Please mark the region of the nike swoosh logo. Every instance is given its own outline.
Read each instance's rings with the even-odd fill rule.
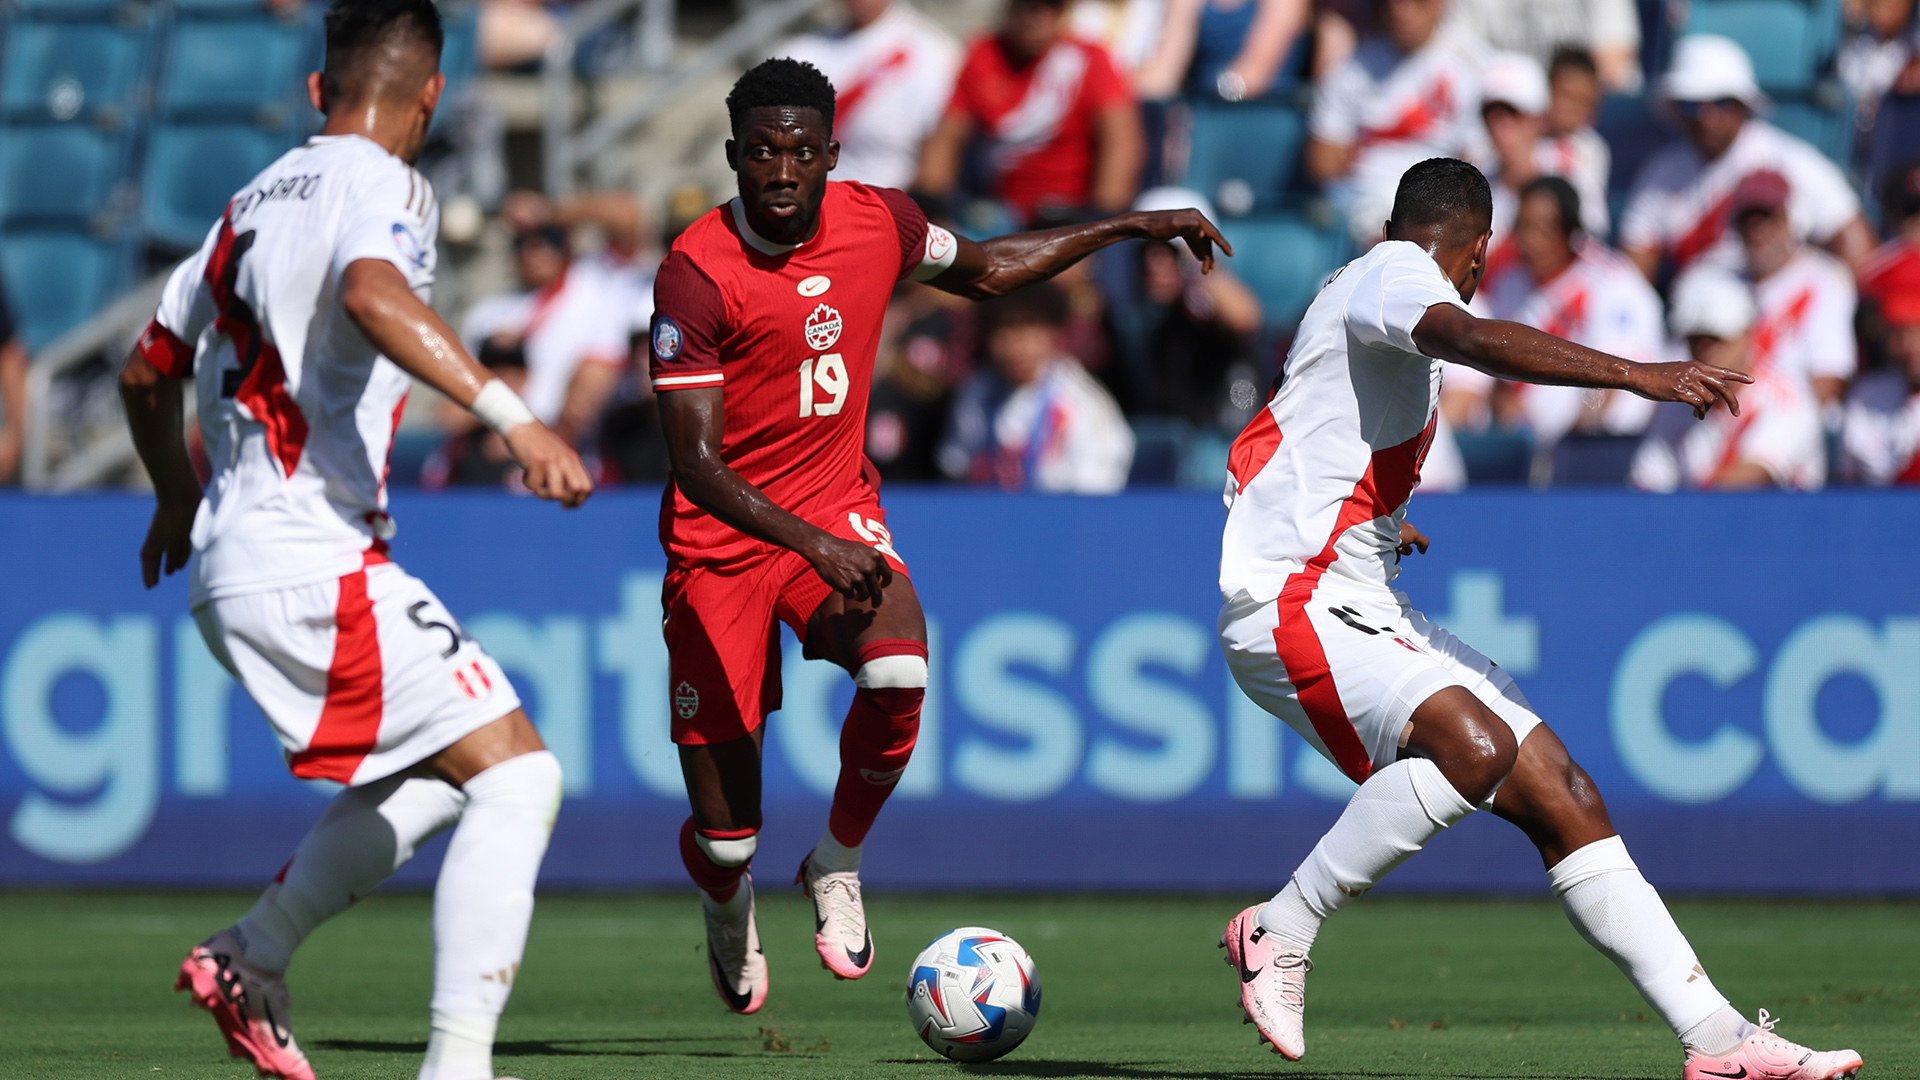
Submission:
[[[869,931],[863,948],[857,952],[846,950],[846,954],[850,962],[857,967],[865,967],[869,962],[873,947],[870,933]]]
[[[1738,1072],[1720,1072],[1702,1069],[1701,1074],[1706,1076],[1719,1077],[1729,1080],[1741,1080],[1748,1076],[1748,1071],[1742,1066],[1738,1066]]]
[[[1241,969],[1241,976],[1243,984],[1249,983],[1255,980],[1264,970],[1264,968],[1248,970],[1243,966]]]
[[[263,1001],[261,1005],[264,1017],[278,1045],[283,1049],[287,1047],[291,1039],[290,1028],[283,1026],[274,1016],[270,1004]]]
[[[750,991],[746,993],[738,993],[733,989],[713,954],[709,950],[709,962],[714,974],[714,980],[731,1010],[737,1013],[743,1012],[750,1003],[752,995]]]

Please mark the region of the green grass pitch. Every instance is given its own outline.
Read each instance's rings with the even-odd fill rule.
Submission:
[[[1162,1080],[1275,1077],[1677,1078],[1677,1045],[1610,964],[1585,946],[1550,902],[1368,898],[1332,922],[1321,937],[1308,989],[1309,1057],[1296,1065],[1266,1053],[1238,1018],[1236,981],[1213,947],[1222,923],[1246,898],[871,896],[879,963],[865,981],[836,983],[812,956],[810,913],[790,888],[767,886],[761,901],[761,928],[773,975],[770,1003],[754,1018],[727,1015],[707,982],[697,901],[691,896],[546,896],[540,901],[527,960],[500,1033],[498,1071],[532,1080],[611,1078],[895,1077],[928,1080],[954,1075]],[[252,1070],[227,1057],[210,1019],[169,991],[174,966],[189,945],[245,910],[242,895],[1,893],[0,907],[0,1078],[251,1078]],[[1675,912],[1720,985],[1746,1011],[1765,1006],[1783,1018],[1782,1034],[1826,1048],[1850,1045],[1866,1055],[1868,1077],[1920,1077],[1920,904],[1680,901]],[[335,920],[307,943],[292,971],[296,1029],[322,1080],[413,1077],[424,1043],[431,957],[428,897],[381,894]],[[1037,1031],[1011,1058],[964,1068],[939,1060],[909,1031],[902,999],[908,962],[924,943],[955,925],[984,924],[1010,932],[1035,955],[1046,993]]]

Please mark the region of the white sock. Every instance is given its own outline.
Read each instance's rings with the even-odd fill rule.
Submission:
[[[862,845],[847,846],[840,843],[829,829],[825,830],[810,855],[810,862],[814,870],[819,873],[858,872],[861,865]]]
[[[1262,910],[1258,920],[1270,933],[1304,950],[1310,949],[1324,920],[1350,900],[1362,895],[1444,829],[1469,816],[1476,808],[1459,794],[1430,759],[1415,757],[1397,761],[1371,775],[1354,794],[1345,810],[1284,887]]]
[[[419,1080],[492,1080],[491,1053],[493,1027],[507,1002],[524,950],[534,904],[534,887],[561,798],[562,772],[553,753],[542,751],[508,759],[470,778],[462,788],[468,801],[455,831],[437,883],[434,904],[435,971],[432,1000],[433,1034]]]
[[[408,861],[422,843],[457,820],[465,799],[459,790],[437,779],[392,777],[340,792],[298,846],[287,866],[234,928],[247,961],[272,972],[284,972],[294,951],[319,924],[353,904]]]
[[[1548,871],[1549,884],[1581,936],[1615,963],[1692,1052],[1720,1056],[1734,1048],[1753,1030],[1716,989],[1655,890],[1643,878],[1618,835],[1579,848]]]

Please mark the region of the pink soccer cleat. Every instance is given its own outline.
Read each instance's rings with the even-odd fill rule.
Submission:
[[[1863,1066],[1863,1058],[1854,1050],[1819,1052],[1790,1042],[1774,1034],[1772,1029],[1777,1021],[1763,1008],[1758,1015],[1759,1029],[1728,1054],[1718,1057],[1690,1055],[1683,1068],[1683,1080],[1835,1080],[1856,1075]]]
[[[708,895],[702,892],[710,972],[716,990],[730,1011],[743,1015],[757,1012],[765,1002],[770,982],[767,964],[758,936],[753,900],[751,873],[741,877],[738,888],[745,891],[745,902],[739,914],[728,914]]]
[[[1298,1061],[1304,1056],[1304,976],[1313,967],[1305,951],[1285,948],[1257,920],[1262,905],[1251,906],[1234,917],[1227,925],[1219,945],[1227,950],[1226,962],[1237,970],[1241,981],[1240,996],[1245,1022],[1255,1024],[1263,1041],[1288,1060]]]
[[[816,949],[826,969],[841,980],[859,979],[870,970],[873,957],[873,945],[865,916],[859,879],[855,872],[816,873],[810,856],[802,862],[796,880],[813,903],[816,916]]]
[[[248,1059],[262,1076],[299,1080],[315,1080],[314,1071],[295,1041],[290,1028],[289,995],[281,975],[263,971],[246,962],[234,933],[230,929],[221,931],[192,949],[181,965],[174,989],[190,991],[194,1004],[211,1012],[233,1056]]]

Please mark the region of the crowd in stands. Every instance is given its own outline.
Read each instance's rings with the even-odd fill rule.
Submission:
[[[1913,0],[1849,0],[1827,71],[1853,109],[1847,151],[1833,157],[1769,119],[1775,107],[1747,51],[1727,36],[1663,32],[1656,51],[1634,0],[1008,0],[999,24],[959,43],[902,0],[844,0],[843,22],[779,50],[819,66],[838,87],[839,179],[908,189],[934,218],[976,237],[1142,208],[1194,207],[1243,215],[1254,204],[1226,184],[1207,192],[1179,187],[1194,110],[1275,104],[1298,110],[1305,129],[1291,205],[1332,234],[1343,261],[1377,241],[1402,170],[1427,156],[1459,156],[1480,164],[1495,188],[1494,243],[1474,308],[1641,362],[1693,357],[1752,374],[1738,418],[1717,410],[1704,422],[1622,393],[1512,385],[1450,365],[1442,389],[1443,439],[1427,462],[1426,488],[1527,481],[1627,483],[1647,490],[1920,483],[1920,123],[1901,161],[1869,163],[1875,122],[1920,108],[1920,30]],[[889,314],[869,412],[868,453],[885,478],[1098,494],[1142,482],[1203,482],[1268,393],[1290,337],[1274,303],[1226,267],[1205,275],[1183,245],[1121,245],[1043,287],[980,306],[907,284]],[[636,344],[645,340],[650,274],[674,228],[651,235],[632,196],[601,192],[558,204],[522,192],[507,200],[520,288],[474,307],[463,331],[484,362],[520,384],[536,413],[598,456],[605,479],[657,483],[666,470]],[[457,426],[426,472],[430,485],[511,482],[502,446],[470,425]],[[1642,95],[1662,124],[1607,141],[1603,113],[1618,95]],[[572,254],[579,237],[598,232],[591,257]]]

